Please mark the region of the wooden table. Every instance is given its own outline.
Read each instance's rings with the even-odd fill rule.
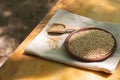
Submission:
[[[108,74],[100,72],[97,72],[85,69],[79,68],[78,68],[71,66],[54,62],[36,57],[35,56],[31,56],[25,55],[24,50],[25,48],[34,37],[39,33],[49,20],[50,19],[53,14],[54,16],[55,11],[61,8],[77,14],[85,16],[93,19],[98,20],[115,23],[120,23],[120,0],[58,0],[58,1],[54,7],[52,8],[48,14],[35,28],[14,52],[12,55],[0,69],[0,80],[40,80],[120,80],[120,63],[117,67],[116,71],[112,74]]]

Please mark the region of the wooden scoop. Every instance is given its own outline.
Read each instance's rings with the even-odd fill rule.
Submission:
[[[60,34],[65,33],[69,33],[74,31],[80,29],[80,27],[70,27],[66,26],[63,24],[57,23],[53,23],[47,31],[49,33],[56,33]]]

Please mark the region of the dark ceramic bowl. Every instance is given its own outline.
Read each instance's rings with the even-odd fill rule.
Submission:
[[[90,27],[88,28],[83,28],[75,31],[69,34],[66,39],[64,45],[66,50],[69,55],[78,60],[88,62],[92,62],[101,61],[107,59],[109,57],[115,52],[117,45],[115,37],[109,32],[103,29],[99,28],[95,28],[91,27],[93,28]],[[102,56],[96,57],[89,58],[89,56],[87,57],[83,57],[78,55],[77,56],[75,51],[74,53],[74,49],[78,48],[82,48],[80,47],[71,45],[70,42],[71,37],[76,34],[79,33],[84,32],[82,31],[87,31],[88,29],[89,31],[92,30],[99,30],[104,32],[110,35],[112,39],[113,43],[112,41],[112,46],[108,52],[104,55],[101,55],[103,53],[97,52],[99,53],[93,53],[94,56],[94,54],[96,55],[100,55]],[[88,45],[88,42],[83,44],[84,43],[79,43],[78,41],[79,44],[75,43],[78,45],[82,45],[80,44],[86,45]],[[101,44],[106,44],[106,47],[107,45],[108,47],[107,42],[106,43],[104,42]],[[88,50],[85,46],[84,50]],[[69,47],[74,47],[72,49]],[[91,34],[92,33],[88,34],[91,35]],[[101,48],[104,49],[104,48],[105,47]],[[95,39],[94,35],[93,36]],[[96,42],[95,45],[97,44]],[[87,53],[83,54],[84,55]],[[94,46],[93,44],[92,46]],[[79,52],[81,52],[80,50]]]

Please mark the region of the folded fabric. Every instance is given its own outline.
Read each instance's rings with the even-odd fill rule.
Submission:
[[[35,55],[40,57],[48,59],[62,63],[63,63],[79,67],[93,70],[98,71],[102,71],[108,73],[113,73],[115,70],[118,63],[120,59],[120,48],[119,50],[120,44],[120,25],[116,24],[107,23],[99,21],[96,21],[92,19],[78,15],[74,14],[64,10],[58,10],[46,25],[42,31],[38,34],[26,48],[25,51],[29,54]],[[117,48],[115,52],[112,56],[105,60],[100,62],[82,62],[74,59],[69,56],[66,51],[64,47],[64,42],[66,38],[69,33],[64,34],[60,35],[50,35],[47,33],[47,29],[54,23],[59,23],[63,24],[67,26],[71,26],[75,27],[76,26],[81,28],[88,27],[98,27],[106,30],[112,33],[116,39],[117,41]]]

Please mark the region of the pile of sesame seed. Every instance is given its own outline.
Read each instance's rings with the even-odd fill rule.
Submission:
[[[114,46],[114,39],[111,34],[105,31],[97,29],[91,29],[89,30],[81,31],[76,33],[70,37],[68,43],[68,47],[69,49],[72,53],[73,54],[80,57],[85,58],[94,59],[102,57],[110,53],[111,49],[112,50]]]

